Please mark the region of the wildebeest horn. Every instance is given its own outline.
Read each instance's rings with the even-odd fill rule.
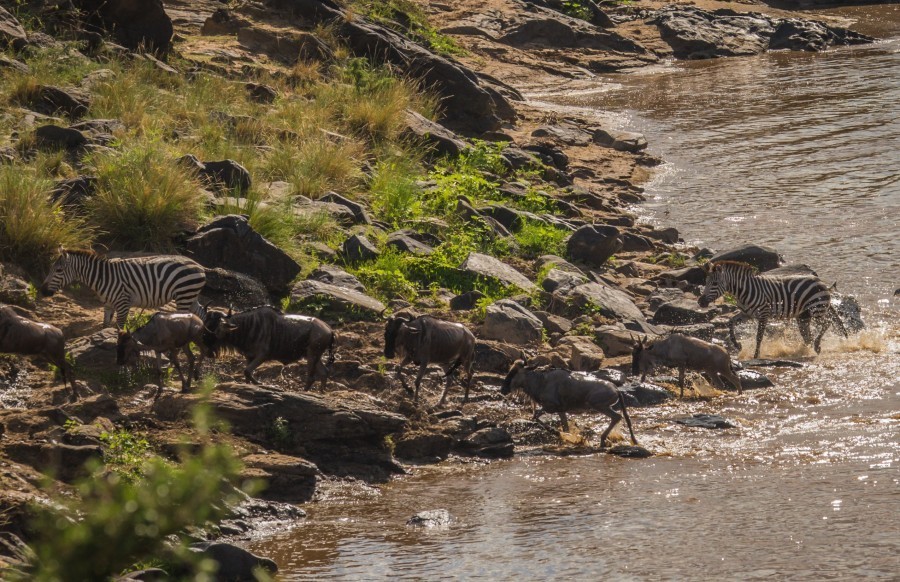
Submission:
[[[380,318],[386,319],[385,314],[386,310],[387,312],[388,307],[386,307],[380,311],[378,315],[379,319]]]
[[[227,312],[227,317],[231,317],[233,312],[233,304],[230,304],[229,307],[228,314]]]

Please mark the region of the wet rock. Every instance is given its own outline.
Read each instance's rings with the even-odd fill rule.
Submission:
[[[418,513],[407,520],[406,525],[414,527],[435,528],[443,529],[449,527],[451,522],[451,517],[449,513],[446,509],[433,510],[423,511]]]
[[[431,147],[436,154],[455,156],[472,148],[462,138],[442,125],[432,121],[412,110],[405,110],[405,127],[403,132],[405,136]]]
[[[523,351],[519,348],[501,341],[496,342],[481,340],[477,340],[475,348],[475,370],[482,372],[488,372],[505,375],[509,370],[515,361],[524,357]]]
[[[87,139],[84,134],[77,130],[69,128],[65,128],[50,124],[39,127],[35,131],[35,136],[38,147],[45,149],[75,149],[83,146],[87,144]]]
[[[602,366],[604,355],[603,351],[590,338],[582,336],[568,336],[561,339],[556,346],[560,351],[567,351],[569,354],[569,368],[574,371],[580,371],[591,372],[597,370]]]
[[[4,8],[0,6],[0,42],[4,45],[11,45],[14,49],[19,50],[25,47],[28,43],[26,32],[17,19]]]
[[[508,458],[514,455],[514,446],[511,435],[505,429],[496,426],[479,429],[456,444],[456,450],[471,455],[488,458]]]
[[[371,220],[367,212],[366,207],[359,203],[348,199],[334,192],[328,192],[319,198],[319,202],[326,202],[342,206],[350,210],[353,216],[353,224],[371,224]]]
[[[557,292],[563,294],[567,293],[576,287],[580,285],[588,282],[588,278],[583,275],[562,270],[555,268],[551,268],[547,273],[541,283],[541,287],[546,291],[551,292]]]
[[[270,292],[277,294],[283,292],[300,271],[299,265],[289,256],[253,229],[245,216],[237,215],[218,216],[211,222],[198,229],[197,233],[186,241],[186,254],[206,268],[221,268],[242,273],[260,281]]]
[[[535,288],[535,285],[526,277],[512,267],[493,257],[479,253],[474,252],[470,252],[464,262],[460,265],[460,269],[473,274],[494,279],[508,285],[513,285],[525,291],[529,291]]]
[[[449,307],[454,310],[470,310],[475,308],[479,300],[485,297],[483,292],[476,290],[472,290],[458,295],[449,301]]]
[[[248,275],[220,268],[211,268],[206,270],[206,284],[202,293],[205,298],[219,305],[232,305],[238,309],[245,309],[270,303],[270,294],[263,284]]]
[[[260,103],[273,103],[278,97],[278,92],[271,86],[266,84],[249,82],[245,85],[249,98],[253,101]]]
[[[395,442],[394,454],[398,459],[417,461],[429,461],[444,460],[449,456],[454,440],[451,436],[439,433],[421,433],[417,434],[406,434]]]
[[[79,446],[56,443],[18,442],[7,442],[2,449],[5,456],[18,463],[25,464],[65,482],[71,482],[80,477],[86,477],[88,473],[84,466],[90,460],[102,461],[103,453],[99,446]]]
[[[503,299],[488,306],[485,313],[484,324],[482,328],[482,336],[486,338],[516,344],[528,344],[541,342],[543,337],[542,333],[543,325],[540,320],[528,310],[510,299]]]
[[[769,378],[763,374],[752,370],[743,369],[736,372],[741,381],[742,387],[743,390],[762,388],[773,387],[774,383]],[[730,383],[725,382],[726,387],[730,387]]]
[[[617,445],[607,450],[607,454],[611,454],[625,458],[646,458],[652,456],[652,452],[645,448],[637,445]]]
[[[434,251],[431,247],[414,239],[402,232],[396,232],[389,235],[386,245],[394,248],[402,252],[425,256],[429,255]]]
[[[616,227],[599,225],[584,225],[572,234],[567,243],[567,257],[595,266],[601,266],[614,254],[622,249],[622,241],[619,235],[619,231]]]
[[[755,267],[761,271],[768,271],[779,267],[783,261],[780,255],[773,248],[751,244],[747,244],[729,249],[715,254],[710,258],[711,262],[728,260],[747,263]]]
[[[823,51],[831,46],[859,44],[874,42],[873,38],[839,27],[831,27],[819,22],[799,19],[786,19],[777,21],[776,29],[770,38],[768,49],[773,50],[785,49],[790,50]]]
[[[676,326],[710,322],[719,312],[718,308],[710,307],[704,308],[699,306],[696,301],[692,301],[686,298],[682,298],[660,305],[653,316],[652,323],[659,325],[674,325]]]
[[[173,25],[164,8],[161,0],[73,0],[74,6],[87,16],[89,24],[100,27],[112,33],[117,42],[133,51],[151,51],[160,55],[168,54],[173,36]]]
[[[191,545],[190,550],[217,563],[216,580],[223,582],[243,582],[258,579],[255,573],[257,569],[273,574],[278,571],[277,565],[273,560],[255,555],[244,549],[231,544],[219,542],[204,542]]]
[[[593,375],[603,380],[610,382],[616,386],[619,387],[623,385],[627,382],[627,377],[625,373],[619,370],[608,368],[604,368],[593,372]]]
[[[674,420],[675,423],[692,427],[712,429],[719,429],[736,428],[733,424],[724,418],[718,415],[702,414],[694,414],[694,415],[676,418]]]
[[[648,147],[648,143],[645,137],[639,133],[620,131],[613,131],[602,128],[593,128],[593,141],[599,145],[621,151],[636,153],[644,150]]]
[[[356,262],[375,260],[380,254],[375,245],[368,240],[364,235],[353,235],[344,241],[342,248],[342,254],[345,259],[351,262]]]
[[[626,400],[628,406],[635,406],[640,407],[657,405],[669,400],[672,396],[669,392],[661,387],[648,383],[634,382],[624,385],[619,388]]]
[[[581,311],[588,310],[595,310],[603,316],[622,321],[643,321],[643,315],[628,295],[621,291],[601,283],[590,282],[576,287],[567,296],[574,306]]]
[[[358,291],[337,286],[315,280],[299,281],[293,288],[290,296],[292,305],[303,306],[311,302],[318,303],[325,302],[324,311],[336,314],[351,314],[355,313],[369,317],[377,316],[385,310],[385,306],[379,301]]]
[[[320,281],[332,285],[365,293],[365,288],[361,282],[354,276],[337,266],[328,264],[322,264],[309,275],[308,279]]]

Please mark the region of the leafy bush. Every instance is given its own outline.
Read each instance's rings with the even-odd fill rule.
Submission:
[[[186,169],[175,163],[162,152],[156,143],[144,143],[126,149],[121,153],[105,153],[94,156],[92,160],[98,178],[96,194],[88,201],[87,206],[92,221],[104,233],[103,237],[113,246],[131,250],[170,250],[173,246],[173,239],[180,233],[195,226],[200,216],[201,204],[196,178]]]
[[[107,447],[104,453],[104,461],[110,469],[128,481],[134,481],[140,478],[145,464],[151,456],[151,449],[147,440],[124,430],[120,430],[112,433],[101,433],[100,439]]]
[[[65,217],[59,204],[49,201],[48,193],[52,186],[51,182],[37,177],[31,172],[19,166],[1,165],[0,170],[0,260],[31,266],[47,265],[52,260],[60,245],[71,248],[88,247],[94,234],[79,218]]]
[[[522,256],[529,258],[534,258],[546,254],[552,254],[561,256],[565,254],[565,247],[564,240],[571,232],[554,226],[531,220],[526,220],[519,231],[514,234],[519,245]]]

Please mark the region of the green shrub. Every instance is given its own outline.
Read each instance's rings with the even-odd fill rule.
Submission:
[[[99,439],[107,446],[104,452],[104,461],[109,469],[115,472],[125,479],[131,481],[141,478],[145,463],[151,458],[151,448],[147,440],[142,437],[133,434],[125,430],[119,430],[112,433],[102,432]]]
[[[525,220],[520,230],[514,234],[520,248],[521,255],[527,258],[534,258],[546,254],[552,254],[561,256],[565,254],[565,245],[564,241],[570,232],[554,226],[531,220]]]
[[[421,195],[420,189],[416,182],[417,177],[421,175],[421,171],[415,163],[404,159],[393,159],[376,164],[374,175],[369,184],[369,193],[371,200],[371,206],[376,218],[397,226],[401,226],[408,221],[420,217],[422,212]]]
[[[7,261],[30,268],[45,266],[53,259],[60,245],[72,248],[83,248],[90,245],[93,234],[92,230],[79,218],[65,217],[59,204],[48,201],[48,195],[53,183],[36,176],[20,166],[2,165],[0,169],[0,260]]]
[[[105,153],[94,156],[92,160],[98,179],[96,193],[88,202],[89,215],[96,226],[103,231],[103,238],[113,246],[131,250],[170,250],[173,246],[173,239],[180,233],[197,225],[202,207],[197,180],[190,172],[166,156],[157,144],[145,143],[126,149],[121,153]]]

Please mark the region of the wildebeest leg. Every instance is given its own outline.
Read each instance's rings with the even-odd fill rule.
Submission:
[[[722,376],[727,380],[733,385],[737,387],[739,394],[742,394],[742,384],[738,375],[729,367],[728,372],[723,372]]]
[[[415,388],[414,401],[417,402],[419,393],[420,385],[427,368],[427,362],[420,365],[415,382]]]
[[[767,323],[767,316],[764,315],[759,317],[758,322],[756,342],[756,346],[754,356],[754,358],[759,358],[761,345]]]
[[[408,356],[404,356],[401,361],[398,365],[396,373],[396,376],[405,390],[412,395],[413,391],[409,387],[402,373],[403,367],[408,364],[411,360]]]
[[[627,409],[625,402],[624,396],[619,390],[618,395],[618,400],[620,405],[622,416],[623,414],[629,432],[632,444],[636,445],[638,444],[634,435],[631,421]]]
[[[710,383],[715,388],[720,391],[724,389],[724,385],[717,372],[713,371],[706,374],[708,378]]]
[[[548,425],[540,420],[540,418],[545,412],[542,407],[538,407],[533,413],[532,420],[548,431],[553,432],[553,429]]]
[[[195,375],[196,365],[196,360],[189,346],[184,346],[182,350],[185,354],[189,365],[186,383],[184,379],[182,379],[182,392],[189,392],[191,388],[191,382]],[[177,352],[173,352],[174,353],[177,357]]]
[[[443,390],[439,401],[437,405],[439,407],[443,405],[445,401],[448,391],[452,382],[452,373],[453,367],[446,373],[445,378],[445,385]]]
[[[685,366],[679,366],[679,374],[680,398],[683,398],[684,387],[685,383],[685,374],[686,370]]]
[[[319,355],[307,354],[307,378],[304,390],[309,391],[314,383],[316,371],[319,363]],[[327,379],[327,370],[326,372],[326,379],[323,383],[323,390]]]
[[[560,418],[562,425],[563,429],[565,432],[569,432],[569,425],[566,413],[562,411],[561,410],[558,414]]]
[[[178,374],[180,381],[181,379],[182,392],[186,392],[186,386],[189,380],[186,380],[179,362],[178,359],[178,350],[171,350],[167,355],[172,363],[173,367]]]
[[[254,371],[265,361],[265,355],[260,355],[252,359],[248,359],[244,372],[245,379],[255,385],[261,385],[254,375]]]
[[[622,418],[622,415],[620,414],[610,407],[602,411],[602,413],[609,417],[612,420],[606,430],[602,433],[601,438],[601,448],[604,447],[608,436],[614,428]],[[633,438],[633,432],[632,434],[632,440]]]

